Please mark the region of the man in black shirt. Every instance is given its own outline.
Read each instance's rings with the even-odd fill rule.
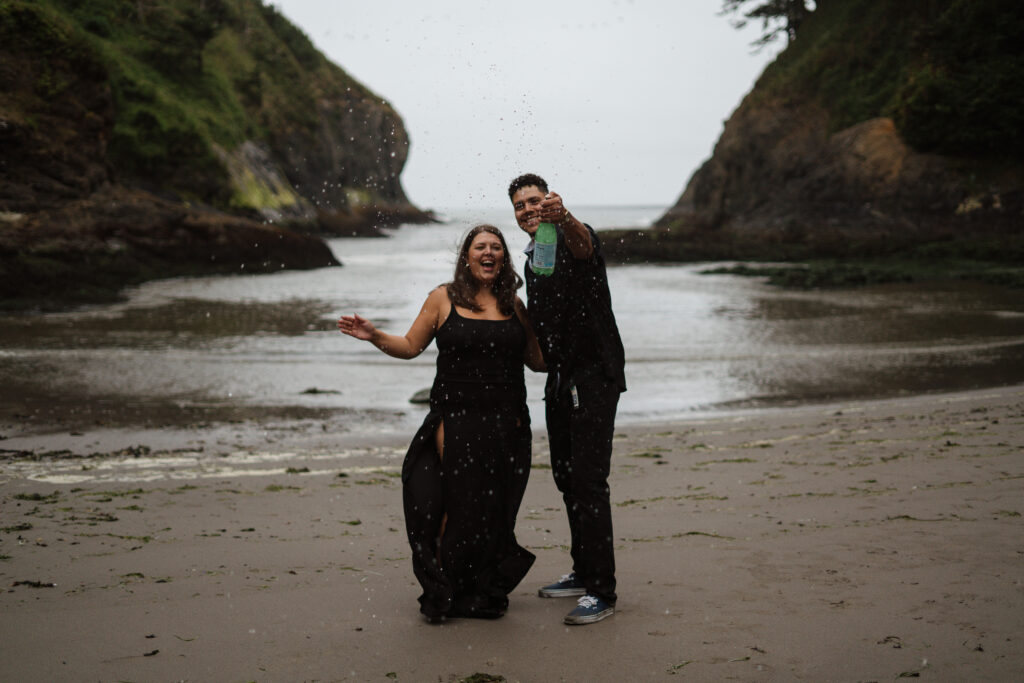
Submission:
[[[608,480],[616,409],[620,393],[625,390],[624,352],[614,317],[600,242],[593,229],[574,218],[541,177],[528,173],[513,180],[508,190],[518,225],[532,238],[526,254],[532,256],[535,234],[541,221],[556,224],[557,241],[554,271],[549,276],[534,272],[528,260],[525,270],[529,315],[549,369],[545,391],[546,413],[553,476],[565,502],[570,528],[573,571],[538,591],[541,597],[580,597],[576,608],[564,618],[568,624],[589,624],[613,615],[616,598],[614,548]]]

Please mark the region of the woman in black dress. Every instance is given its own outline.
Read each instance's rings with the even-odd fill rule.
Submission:
[[[523,372],[524,363],[533,370],[544,371],[542,355],[516,290],[523,284],[512,263],[502,233],[494,226],[478,225],[467,234],[457,259],[453,281],[432,290],[406,336],[386,334],[358,315],[340,317],[338,325],[341,332],[372,343],[387,355],[405,359],[416,357],[436,338],[438,350],[437,371],[431,393],[429,412],[409,447],[402,469],[404,512],[415,574],[422,587],[421,611],[432,623],[448,617],[497,618],[507,609],[508,595],[527,573],[536,557],[517,543],[513,528],[530,470],[531,435]]]

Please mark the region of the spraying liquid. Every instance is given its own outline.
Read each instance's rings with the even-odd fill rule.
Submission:
[[[554,272],[556,251],[557,233],[554,224],[541,222],[534,236],[534,247],[531,262],[531,269],[536,275],[549,276]]]

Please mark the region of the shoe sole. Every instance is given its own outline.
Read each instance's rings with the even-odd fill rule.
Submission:
[[[544,588],[538,589],[538,596],[544,598],[580,597],[586,594],[586,589],[582,587],[578,588],[558,589],[550,589]]]
[[[579,616],[567,615],[564,619],[564,623],[571,625],[584,625],[594,623],[602,620],[614,614],[614,608],[609,608],[593,615]]]

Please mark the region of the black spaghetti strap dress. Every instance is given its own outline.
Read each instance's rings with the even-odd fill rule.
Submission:
[[[402,471],[404,513],[414,572],[424,592],[419,598],[422,613],[432,620],[448,617],[498,618],[508,606],[508,596],[532,565],[536,557],[516,542],[514,525],[530,472],[531,432],[527,408],[523,364],[526,333],[517,316],[501,321],[472,319],[461,316],[454,307],[436,334],[437,370],[431,392],[429,412],[408,449]],[[439,458],[435,443],[436,429],[444,421],[444,458]],[[448,515],[439,547],[437,542],[443,515]]]

